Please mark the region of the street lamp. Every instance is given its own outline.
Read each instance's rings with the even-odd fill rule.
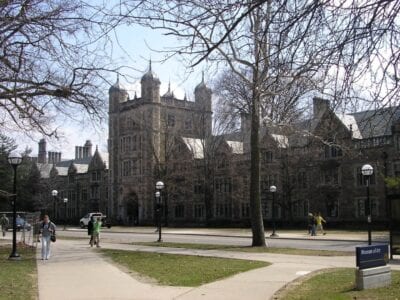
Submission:
[[[64,226],[64,230],[66,230],[67,216],[67,208],[68,198],[64,198],[63,200],[64,204],[64,209],[65,207],[64,212],[64,218],[65,216],[64,220],[65,220]]]
[[[158,242],[162,242],[161,224],[161,194],[158,190],[157,192],[155,192],[156,203],[156,207],[157,221],[159,237]]]
[[[158,229],[159,237],[158,242],[162,242],[162,227],[161,222],[162,210],[162,197],[161,192],[165,185],[164,184],[162,181],[158,181],[156,184],[156,190],[157,190],[155,194],[156,200],[157,213],[158,223]]]
[[[52,193],[51,191],[53,198],[53,215],[54,219],[57,219],[56,214],[56,200],[58,193],[58,191],[56,190],[52,190]]]
[[[361,171],[361,172],[364,177],[366,181],[367,191],[367,201],[365,210],[367,214],[368,230],[368,245],[371,245],[371,229],[372,217],[371,219],[372,211],[372,207],[370,199],[370,192],[369,188],[370,182],[370,178],[373,173],[373,168],[370,164],[366,164],[362,166]]]
[[[22,162],[22,157],[14,154],[9,156],[8,159],[9,164],[13,167],[14,172],[13,193],[13,203],[12,201],[13,207],[13,237],[12,252],[9,257],[9,259],[14,260],[20,259],[20,255],[17,253],[16,232],[16,217],[17,219],[16,210],[16,206],[17,196],[16,192],[17,182],[17,168]]]
[[[275,194],[277,190],[276,186],[272,185],[271,187],[270,185],[270,191],[272,194],[272,219],[273,231],[270,237],[278,237],[278,235],[276,233],[275,216]]]

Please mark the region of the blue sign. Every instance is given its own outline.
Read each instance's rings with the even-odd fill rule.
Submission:
[[[356,266],[360,269],[364,269],[382,266],[384,266],[388,263],[389,259],[389,249],[388,245],[373,245],[375,246],[356,247]]]

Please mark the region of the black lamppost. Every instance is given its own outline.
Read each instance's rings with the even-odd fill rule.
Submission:
[[[64,198],[63,200],[64,204],[64,230],[66,230],[67,218],[67,208],[68,198]]]
[[[14,260],[20,259],[20,255],[17,253],[16,232],[16,220],[17,216],[16,212],[17,190],[16,192],[17,182],[17,168],[22,162],[22,157],[18,155],[12,155],[8,157],[8,159],[9,164],[13,167],[14,172],[13,191],[13,200],[12,205],[13,203],[13,237],[12,252],[9,257],[9,259]]]
[[[164,183],[162,181],[158,181],[156,184],[156,190],[157,190],[155,194],[157,203],[156,205],[157,209],[158,223],[158,229],[159,237],[158,242],[162,242],[162,224],[161,226],[162,219],[161,221],[162,213],[162,196],[161,192],[164,187]]]
[[[57,219],[56,208],[56,201],[58,193],[58,191],[56,190],[52,190],[52,193],[51,191],[53,198],[53,216],[52,216],[55,220]]]
[[[272,219],[273,231],[270,237],[278,237],[278,235],[276,233],[275,215],[275,194],[277,189],[276,186],[272,185],[271,187],[270,185],[270,191],[272,194]]]
[[[162,241],[161,224],[161,194],[158,190],[156,193],[155,191],[156,206],[156,210],[157,224],[158,228],[157,230],[159,234],[158,242],[160,242]]]
[[[367,191],[367,200],[365,210],[367,215],[368,229],[368,245],[371,245],[372,241],[371,235],[372,211],[372,207],[370,199],[370,191],[369,187],[370,183],[370,178],[373,173],[373,168],[370,164],[366,164],[362,166],[361,171],[366,181]]]

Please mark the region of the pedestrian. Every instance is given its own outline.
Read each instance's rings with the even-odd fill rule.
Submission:
[[[41,237],[42,244],[41,255],[42,260],[47,260],[50,258],[51,250],[51,246],[50,246],[52,241],[55,241],[56,231],[56,225],[52,222],[50,220],[48,215],[45,215],[40,229]]]
[[[34,220],[33,229],[33,237],[37,244],[38,243],[40,242],[40,234],[41,226],[42,222],[40,222],[40,217],[38,217]]]
[[[5,237],[8,225],[9,225],[9,220],[6,215],[7,214],[3,214],[0,218],[0,223],[2,231],[2,236]]]
[[[315,236],[317,235],[316,232],[317,222],[316,218],[316,214],[314,212],[312,219],[312,225],[311,232],[311,236]]]
[[[100,246],[100,232],[102,224],[100,216],[99,219],[98,217],[93,225],[93,238],[91,243],[91,247],[93,247],[93,243],[95,243],[98,249]]]
[[[308,235],[312,235],[312,231],[313,233],[312,229],[314,221],[314,217],[312,213],[309,213],[308,216]]]
[[[324,236],[326,233],[324,231],[322,223],[325,223],[326,225],[326,222],[323,217],[322,218],[320,211],[316,217],[317,230],[320,231]]]
[[[94,239],[93,235],[93,231],[94,223],[95,223],[94,216],[91,216],[90,221],[88,223],[88,234],[90,237],[90,239],[89,244],[92,245],[93,237]]]

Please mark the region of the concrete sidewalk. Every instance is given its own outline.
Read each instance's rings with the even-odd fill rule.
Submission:
[[[39,299],[42,300],[55,299],[59,300],[86,299],[139,299],[137,300],[173,299],[182,294],[190,290],[189,288],[171,287],[164,287],[149,283],[140,282],[107,261],[97,252],[89,248],[86,242],[58,241],[52,245],[52,258],[47,261],[38,260],[38,277]],[[40,254],[40,248],[37,253]]]
[[[278,230],[278,237],[274,237],[274,239],[320,240],[335,241],[345,241],[364,242],[368,240],[367,231],[335,230],[326,230],[326,235],[309,236],[306,230]],[[214,236],[229,237],[239,237],[248,238],[252,236],[251,229],[245,228],[171,228],[167,227],[162,229],[163,235],[173,234],[174,235]],[[128,233],[143,234],[153,234],[155,229],[154,227],[130,227],[116,226],[109,229],[104,228],[102,232]],[[389,239],[389,231],[372,231],[372,237],[374,241],[378,241],[387,242]],[[265,236],[269,240],[271,232],[266,230]],[[82,229],[69,227],[68,230],[73,231]]]
[[[88,247],[86,240],[58,240],[53,246],[53,257],[48,261],[38,261],[39,298],[43,300],[56,298],[61,299],[150,299],[154,300],[173,299],[186,300],[209,299],[227,299],[234,300],[245,299],[260,300],[270,299],[275,292],[293,280],[317,270],[335,267],[355,267],[355,257],[326,257],[287,255],[264,253],[252,253],[211,250],[200,250],[156,247],[122,244],[103,243],[102,248],[132,251],[143,251],[174,254],[207,256],[265,261],[272,262],[271,266],[238,274],[234,276],[195,288],[179,287],[166,287],[143,281],[130,276],[128,271],[124,272],[102,257],[99,252]],[[391,265],[392,269],[400,269],[400,265]]]

